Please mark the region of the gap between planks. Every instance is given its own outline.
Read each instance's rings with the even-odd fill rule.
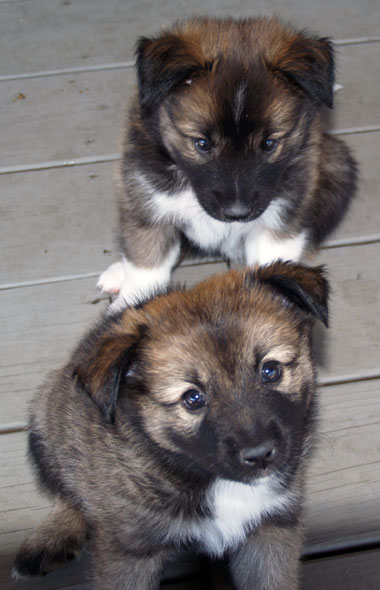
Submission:
[[[0,82],[6,81],[44,77],[56,76],[64,74],[70,74],[117,69],[132,68],[136,65],[134,61],[129,60],[124,62],[114,62],[106,64],[99,64],[58,69],[33,72],[27,72],[16,74],[0,75]],[[352,38],[337,40],[332,40],[333,44],[337,46],[345,46],[375,43],[380,42],[380,36],[372,36],[374,37]]]
[[[342,376],[335,376],[323,378],[317,380],[317,385],[319,388],[332,386],[335,385],[341,385],[351,383],[359,383],[365,381],[370,381],[380,379],[380,368],[375,369],[360,371],[358,372]],[[3,435],[20,432],[28,430],[28,422],[14,422],[12,423],[0,424],[0,435]]]
[[[22,164],[10,166],[0,167],[0,175],[42,170],[85,165],[108,162],[114,162],[120,160],[121,154],[117,153],[94,156],[89,156],[64,160],[57,160],[41,162],[33,164]],[[372,133],[380,131],[380,125],[373,125],[369,126],[365,126],[331,130],[328,132],[332,135],[352,135],[364,133]]]
[[[0,291],[16,289],[28,287],[32,287],[45,284],[50,284],[77,280],[81,280],[94,277],[94,278],[99,277],[102,271],[99,270],[86,273],[69,275],[65,275],[47,278],[42,278],[33,280],[10,283],[0,284]],[[358,246],[380,243],[380,234],[373,234],[368,236],[350,237],[327,241],[325,243],[321,248],[321,250]],[[217,262],[221,262],[221,259],[215,258],[207,258],[202,260],[190,260],[181,264],[182,267],[206,264]]]

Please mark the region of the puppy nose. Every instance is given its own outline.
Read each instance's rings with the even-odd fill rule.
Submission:
[[[274,445],[272,441],[266,441],[257,446],[253,447],[249,447],[241,449],[239,456],[240,462],[244,465],[250,467],[258,467],[264,469],[272,463],[273,463],[276,458],[277,453]]]
[[[223,211],[226,217],[230,219],[238,221],[244,219],[249,215],[251,211],[251,207],[243,203],[234,203],[223,207]]]

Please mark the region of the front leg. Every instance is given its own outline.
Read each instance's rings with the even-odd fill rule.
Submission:
[[[158,226],[144,225],[136,223],[130,229],[129,233],[123,238],[123,260],[110,266],[99,278],[98,287],[104,291],[118,295],[109,308],[111,313],[121,310],[127,305],[134,305],[156,291],[165,288],[170,281],[171,271],[178,261],[180,253],[180,239],[177,230],[171,226]]]
[[[247,236],[245,244],[245,257],[247,265],[252,266],[256,264],[260,265],[269,264],[279,259],[286,261],[290,260],[294,262],[299,261],[307,250],[307,231],[302,231],[294,236],[284,237],[280,237],[270,230],[264,227],[256,230]]]
[[[91,590],[158,590],[160,583],[160,577],[163,561],[167,555],[165,551],[144,555],[140,555],[129,552],[119,545],[117,539],[107,539],[102,537],[93,540],[91,551],[93,565],[92,568],[92,581]]]
[[[290,525],[285,527],[266,525],[250,536],[247,540],[230,558],[230,570],[236,590],[298,590],[299,565],[302,543],[302,531],[300,525]]]

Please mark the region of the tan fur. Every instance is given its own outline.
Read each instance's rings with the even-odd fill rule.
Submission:
[[[238,546],[226,540],[231,572],[237,590],[245,590],[248,575],[258,590],[295,590],[297,586],[297,559],[302,537],[298,518],[302,497],[304,464],[312,433],[315,374],[311,344],[313,315],[326,322],[327,286],[323,270],[279,263],[266,267],[214,276],[187,291],[173,291],[142,303],[138,308],[128,308],[116,318],[107,317],[85,336],[65,366],[52,375],[33,400],[31,418],[30,448],[42,482],[58,498],[54,512],[22,546],[16,559],[15,576],[42,575],[77,554],[89,536],[89,550],[93,557],[92,573],[94,590],[151,590],[158,587],[161,566],[181,543],[188,544],[202,527],[212,526],[214,505],[210,498],[214,485],[221,481],[249,486],[275,474],[283,484],[271,492],[275,498],[286,491],[291,501],[286,508],[250,524]],[[265,456],[265,463],[244,463],[240,452],[250,453],[262,443],[273,445],[275,462]],[[263,368],[273,361],[281,368],[280,377],[268,385],[263,376]],[[189,391],[201,392],[207,402],[196,411],[185,404]],[[213,553],[211,548],[200,540],[195,546],[202,551]],[[278,576],[271,577],[276,561],[282,562]]]
[[[340,222],[356,191],[356,164],[343,141],[325,134],[325,111],[333,102],[334,52],[332,43],[274,18],[222,19],[207,17],[194,17],[162,30],[156,36],[139,38],[136,49],[137,91],[130,104],[121,145],[123,156],[118,166],[117,181],[120,253],[127,262],[116,275],[107,271],[100,277],[98,287],[120,295],[110,311],[121,310],[126,303],[135,302],[139,294],[167,284],[172,269],[186,254],[215,255],[253,265],[278,259],[308,260]],[[141,279],[140,269],[152,270],[151,278]],[[208,150],[200,147],[199,140],[207,142]],[[275,147],[267,149],[268,139]]]

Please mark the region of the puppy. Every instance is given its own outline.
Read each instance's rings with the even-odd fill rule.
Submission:
[[[15,576],[40,575],[79,552],[87,537],[92,560],[94,590],[150,590],[158,588],[162,565],[177,548],[184,546],[213,557],[226,556],[235,590],[295,590],[302,539],[301,512],[305,459],[312,439],[316,404],[311,332],[315,317],[327,323],[327,285],[322,269],[278,262],[266,267],[214,276],[188,291],[171,291],[116,315],[108,315],[83,339],[65,367],[52,375],[33,401],[29,437],[30,452],[43,485],[57,498],[57,505],[50,517],[21,548],[14,567]]]
[[[132,102],[124,140],[124,149],[120,170],[119,202],[121,263],[116,263],[103,273],[98,283],[103,290],[120,294],[112,306],[114,310],[134,301],[136,294],[167,283],[173,266],[178,263],[183,242],[207,254],[217,254],[231,260],[243,260],[247,265],[264,264],[278,259],[298,261],[316,249],[341,220],[354,194],[356,181],[356,166],[345,144],[338,139],[324,133],[323,112],[333,104],[334,67],[333,48],[329,41],[295,30],[275,19],[255,18],[243,20],[195,18],[174,26],[157,37],[140,39],[137,46],[138,94]]]

